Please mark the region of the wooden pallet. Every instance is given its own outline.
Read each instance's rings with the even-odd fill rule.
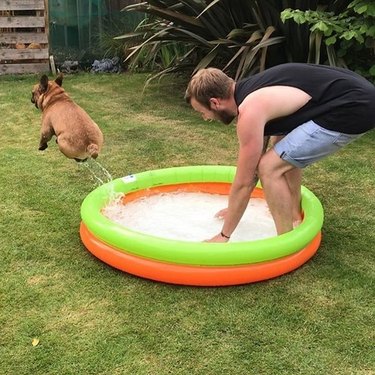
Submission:
[[[0,74],[38,73],[49,71],[48,23],[48,4],[47,0],[0,0]]]

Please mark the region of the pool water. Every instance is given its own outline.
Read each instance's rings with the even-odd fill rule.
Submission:
[[[150,235],[161,237],[167,239],[198,242],[208,239],[220,232],[223,224],[223,220],[215,217],[216,213],[227,206],[228,196],[215,194],[192,192],[173,192],[144,197],[124,205],[120,200],[114,200],[103,209],[103,214],[111,220],[130,229]],[[276,236],[276,231],[273,220],[265,200],[258,198],[252,198],[239,224],[231,237],[231,242],[251,241]]]

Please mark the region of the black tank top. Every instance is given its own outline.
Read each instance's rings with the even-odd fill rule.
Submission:
[[[310,120],[327,129],[350,134],[361,134],[375,127],[375,86],[359,75],[349,70],[320,65],[293,63],[288,63],[273,67],[236,83],[234,96],[237,106],[251,93],[260,88],[280,85],[298,88],[309,94],[312,98],[309,102],[293,114],[270,121],[266,124],[264,134],[267,135],[286,134],[298,126]]]

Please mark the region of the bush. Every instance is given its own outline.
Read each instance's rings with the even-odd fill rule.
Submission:
[[[311,32],[310,42],[315,48],[311,48],[308,61],[318,63],[325,63],[324,59],[327,58],[329,64],[337,66],[347,66],[353,70],[357,71],[368,78],[375,80],[375,64],[373,64],[375,49],[375,1],[354,0],[348,4],[346,10],[338,14],[326,10],[306,11],[287,9],[281,13],[281,17],[284,22],[290,19],[299,25],[308,24]],[[325,54],[321,53],[325,45]]]

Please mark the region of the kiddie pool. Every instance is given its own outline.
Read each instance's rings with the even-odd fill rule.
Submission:
[[[111,221],[102,214],[102,210],[117,193],[125,194],[121,200],[124,204],[139,198],[160,193],[180,191],[199,192],[228,195],[237,168],[230,166],[190,166],[153,170],[119,178],[97,188],[87,195],[82,204],[80,234],[83,244],[93,255],[111,266],[131,274],[156,281],[183,285],[204,286],[214,286],[237,285],[260,281],[276,277],[296,269],[309,260],[316,252],[320,244],[323,219],[323,208],[317,197],[305,187],[302,187],[302,200],[303,222],[292,231],[282,235],[259,240],[231,243],[212,243],[181,241],[162,238],[138,232]],[[252,192],[252,197],[263,198],[263,190],[259,186]]]

